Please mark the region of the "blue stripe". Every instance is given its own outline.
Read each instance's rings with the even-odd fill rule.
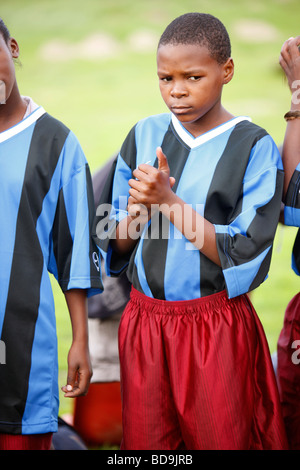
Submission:
[[[54,310],[54,303],[50,280],[45,265],[44,267],[40,289],[41,296],[38,316],[35,329],[35,337],[32,349],[32,361],[29,379],[27,400],[22,422],[22,432],[25,434],[40,433],[53,431],[57,431],[57,419],[59,403],[59,397],[57,377],[58,377],[57,355],[56,324]],[[39,383],[38,388],[36,384],[37,379]]]
[[[23,156],[28,154],[35,123],[22,132],[10,139],[1,143],[0,152],[0,171],[1,177],[0,200],[0,216],[2,221],[5,221],[5,229],[0,230],[0,249],[1,267],[0,296],[1,300],[0,309],[0,333],[2,330],[6,305],[6,300],[8,292],[10,278],[7,274],[11,272],[11,268],[14,248],[16,225],[24,177],[27,161]],[[6,159],[9,154],[11,159]]]
[[[300,275],[297,265],[297,263],[295,262],[295,258],[293,253],[292,252],[291,265],[291,266],[296,275],[300,276],[298,275]]]
[[[112,205],[118,213],[118,210],[126,211],[127,203],[129,195],[129,187],[128,180],[132,178],[132,172],[129,166],[126,164],[121,155],[118,156],[113,185],[112,196]],[[120,199],[120,195],[124,196]]]
[[[82,150],[74,134],[70,133],[67,138],[60,157],[62,160],[62,171],[63,193],[70,233],[73,241],[72,254],[69,283],[67,289],[77,288],[88,289],[91,287],[90,271],[90,257],[89,253],[90,243],[89,211],[87,195],[86,178],[86,160]],[[76,166],[73,165],[76,161]]]
[[[165,299],[170,301],[195,299],[201,297],[200,288],[200,256],[199,252],[192,243],[187,240],[171,223],[170,225],[170,233],[168,243],[168,249],[165,270],[165,277],[168,281],[165,284]],[[180,274],[189,272],[189,276]],[[171,278],[172,282],[169,281]]]
[[[269,247],[265,250],[253,260],[246,263],[223,270],[223,272],[225,279],[228,296],[230,298],[243,294],[248,292],[253,281],[260,268],[261,264],[271,248]]]
[[[285,225],[291,226],[300,227],[300,209],[298,208],[294,208],[289,206],[285,206],[284,209],[284,221]]]
[[[137,123],[136,128],[136,143],[137,141],[136,149],[137,147],[136,166],[142,163],[147,163],[153,165],[156,159],[156,149],[162,142],[171,119],[171,115],[169,113],[165,113],[158,116],[153,116],[141,121]],[[144,132],[144,127],[145,123],[147,127],[147,132]]]
[[[137,270],[139,282],[143,291],[143,293],[147,296],[153,299],[153,295],[149,287],[146,277],[142,258],[142,250],[144,238],[142,236],[138,246],[135,257],[135,262]]]

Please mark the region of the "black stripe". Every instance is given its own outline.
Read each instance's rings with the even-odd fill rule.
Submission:
[[[242,121],[236,125],[232,132],[222,155],[216,167],[208,192],[204,212],[204,218],[215,224],[228,225],[241,212],[243,196],[243,189],[242,184],[251,151],[255,144],[267,134],[265,130],[247,121]],[[200,275],[201,295],[203,296],[225,289],[225,281],[220,267],[213,263],[207,258],[201,254],[201,270]]]
[[[285,198],[285,202],[284,200],[285,205],[291,207],[296,208],[300,208],[300,195],[299,191],[300,185],[300,172],[297,170],[295,170],[290,181],[287,192]]]
[[[164,228],[169,226],[169,222],[161,213],[157,213],[156,217],[152,219],[149,227],[147,236],[143,243],[142,254],[146,278],[149,286],[151,286],[153,296],[158,299],[165,299],[164,282],[164,275],[168,244],[168,240]],[[181,146],[183,145],[174,134],[172,124],[166,133],[161,147],[167,158],[170,169],[170,176],[174,177],[176,182],[172,189],[175,193],[184,167],[190,152],[190,148]],[[157,166],[157,158],[154,166]]]
[[[70,232],[64,198],[63,187],[59,193],[58,202],[52,230],[53,246],[53,252],[56,260],[58,279],[58,281],[63,291],[66,290],[69,282],[72,254],[73,240]]]
[[[233,259],[235,265],[239,265],[248,262],[252,260],[269,247],[272,247],[274,237],[278,223],[282,196],[283,179],[284,179],[283,171],[278,170],[277,174],[275,191],[273,196],[268,203],[258,209],[254,217],[247,230],[246,235],[236,234],[233,238],[227,234],[216,234],[220,240],[220,244],[224,245],[228,247],[228,252]],[[264,279],[267,273],[266,269],[266,263],[263,263],[257,275],[257,279]],[[223,254],[223,268],[230,268],[232,265],[230,260]],[[245,252],[248,255],[245,257]]]
[[[294,263],[299,273],[300,271],[300,229],[298,229],[295,239],[293,247],[293,251]]]
[[[134,170],[136,167],[136,135],[135,137],[136,124],[130,131],[121,147],[120,154],[122,158],[131,170]]]
[[[31,362],[31,353],[40,299],[40,284],[43,267],[43,256],[36,231],[36,223],[42,209],[43,200],[49,189],[52,177],[63,145],[69,130],[45,113],[37,122],[33,134],[24,179],[16,227],[15,245],[5,314],[1,338],[6,346],[6,365],[0,367],[0,418],[2,422],[0,426],[1,432],[20,433],[22,426],[22,418],[26,403]]]
[[[138,243],[137,243],[132,253],[129,264],[127,272],[127,276],[130,282],[135,288],[135,289],[144,294],[146,294],[145,293],[142,288],[139,279],[137,269],[135,262],[135,258],[136,252],[138,248]]]
[[[89,219],[89,252],[90,272],[91,288],[103,288],[102,281],[100,283],[101,277],[101,263],[98,254],[98,248],[93,237],[91,235],[93,230],[93,226],[95,218],[95,204],[93,187],[91,174],[89,166],[86,162],[85,170],[86,168],[86,177],[87,199]]]

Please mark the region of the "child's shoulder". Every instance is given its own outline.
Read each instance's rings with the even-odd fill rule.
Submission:
[[[136,126],[140,127],[149,126],[168,126],[171,120],[171,114],[169,113],[159,113],[161,114],[150,115],[144,118],[143,118],[137,122]]]
[[[70,132],[70,130],[63,122],[49,114],[50,113],[46,112],[40,117],[39,122],[40,126],[47,129],[49,133],[60,133],[65,135],[66,137]]]
[[[249,118],[245,118],[238,123],[239,129],[246,134],[250,134],[254,136],[259,136],[261,137],[265,135],[269,135],[266,129],[255,123]]]

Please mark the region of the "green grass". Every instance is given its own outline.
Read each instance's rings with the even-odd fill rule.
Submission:
[[[31,96],[52,114],[66,123],[78,135],[93,172],[120,147],[128,131],[140,118],[166,110],[159,93],[155,67],[155,55],[156,41],[164,28],[175,16],[190,11],[202,11],[214,14],[224,22],[231,36],[233,57],[235,62],[235,75],[231,83],[224,88],[224,105],[233,113],[250,115],[254,121],[268,130],[278,145],[282,143],[285,129],[284,114],[288,109],[290,96],[278,63],[279,53],[284,40],[299,33],[300,1],[296,0],[187,0],[113,0],[106,2],[99,0],[25,0],[2,0],[1,5],[1,15],[6,22],[12,34],[19,41],[22,65],[16,69],[21,93]],[[277,235],[269,278],[251,297],[265,329],[271,352],[275,350],[286,306],[291,297],[298,291],[299,279],[290,269],[291,249],[296,229],[279,227]],[[70,324],[64,299],[55,282],[53,282],[57,316],[60,372],[60,385],[64,384],[66,379],[66,358],[71,339]],[[93,44],[85,49],[85,57],[80,53],[82,42],[96,33],[105,33],[116,46],[114,53],[103,58],[89,57]],[[154,37],[153,45],[142,50],[136,49],[141,43],[141,37],[132,45],[133,34],[146,32]],[[61,397],[61,414],[71,410],[71,402]],[[264,26],[264,36],[260,29],[246,35],[248,24]],[[47,48],[55,39],[60,45],[53,57]]]

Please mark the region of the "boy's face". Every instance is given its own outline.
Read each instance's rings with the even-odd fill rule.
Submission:
[[[231,58],[224,64],[220,65],[216,60],[212,58],[206,46],[178,44],[179,45],[163,45],[159,47],[157,54],[157,70],[160,89],[163,99],[170,110],[179,120],[189,132],[196,137],[202,132],[205,121],[205,128],[212,128],[219,124],[221,108],[221,100],[222,88],[224,84],[230,81],[233,75],[233,62]]]
[[[1,33],[0,34],[0,72],[1,94],[1,102],[5,102],[10,95],[15,83],[15,69],[14,65],[13,58],[17,58],[19,54],[19,50],[17,42],[12,38],[10,39],[8,45],[5,41]],[[5,94],[5,96],[2,95]]]

